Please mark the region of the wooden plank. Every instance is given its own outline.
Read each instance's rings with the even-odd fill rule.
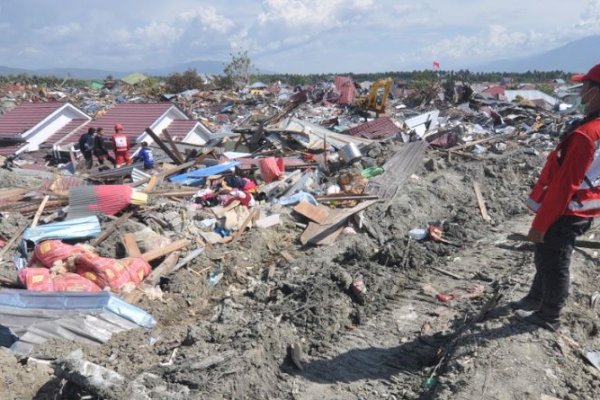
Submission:
[[[137,242],[134,234],[132,233],[125,233],[122,238],[123,243],[127,254],[130,257],[140,257],[142,254],[137,244]]]
[[[474,190],[483,220],[487,222],[491,222],[491,218],[488,213],[485,204],[478,182],[474,181],[473,182],[473,186]]]
[[[280,252],[280,255],[289,263],[291,263],[296,260],[295,259],[288,251],[284,250]]]
[[[379,196],[373,195],[352,195],[344,196],[342,195],[338,196],[332,195],[334,196],[324,196],[316,197],[316,201],[327,202],[337,201],[360,200],[375,200],[379,199]]]
[[[18,197],[30,191],[30,189],[22,188],[8,188],[6,189],[0,189],[0,199],[5,200],[12,197]]]
[[[318,224],[310,223],[307,229],[303,233],[300,238],[301,243],[304,245],[308,243],[314,244],[318,244],[330,235],[335,234],[339,235],[342,231],[338,228],[343,228],[343,225],[349,217],[363,210],[377,202],[377,200],[370,200],[361,203],[354,207],[349,209],[336,209],[331,211],[329,216],[323,224]]]
[[[145,193],[149,194],[153,192],[159,181],[159,178],[156,176],[151,176],[147,185],[142,192]]]
[[[150,273],[138,287],[133,291],[124,295],[123,299],[129,303],[134,304],[138,302],[143,296],[143,291],[142,287],[152,287],[156,285],[160,280],[161,276],[164,276],[170,272],[175,266],[178,260],[179,256],[179,252],[173,252],[156,268]]]
[[[324,223],[329,215],[329,208],[324,206],[316,206],[306,201],[301,201],[292,210],[302,215],[310,220],[319,224]]]
[[[323,225],[318,224],[313,222],[309,222],[308,226],[301,236],[300,241],[304,245],[310,242],[312,244],[321,246],[333,244],[339,236],[343,230],[344,226],[334,227],[328,227],[331,228],[323,232]],[[310,238],[316,236],[314,235],[318,235],[318,238],[311,240]]]
[[[24,231],[25,231],[26,227],[22,227],[24,228],[19,229],[16,234],[12,237],[11,238],[0,251],[0,258],[1,260],[4,256],[10,249],[14,244],[20,238]]]
[[[106,230],[97,238],[90,244],[94,247],[97,246],[105,240],[122,224],[133,214],[129,212],[124,214],[112,222]]]
[[[153,196],[172,197],[184,197],[191,196],[198,192],[198,190],[193,190],[184,189],[180,190],[176,190],[167,192],[160,192],[152,193]]]
[[[156,249],[151,250],[141,255],[141,257],[147,261],[151,261],[186,247],[190,244],[189,240],[182,239],[174,242],[164,247]]]
[[[177,264],[179,257],[179,252],[175,251],[176,252],[171,252],[168,256],[158,267],[153,270],[150,274],[142,283],[154,286],[159,283],[161,277],[167,276],[173,269]]]
[[[170,146],[173,153],[179,160],[181,164],[185,162],[185,158],[181,153],[174,142],[172,137],[166,128],[162,130],[162,132],[167,142]]]
[[[148,128],[146,128],[145,132],[152,137],[152,138],[169,157],[178,165],[183,164],[171,150],[149,126]]]
[[[48,201],[50,196],[46,195],[43,199],[34,217],[32,222],[31,227],[33,227],[37,226],[37,224],[41,216]]]

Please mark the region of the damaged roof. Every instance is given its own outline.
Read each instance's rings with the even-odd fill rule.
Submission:
[[[40,103],[24,103],[3,115],[0,115],[0,136],[12,136],[21,134],[34,127],[57,110],[65,105],[65,103],[54,102]]]

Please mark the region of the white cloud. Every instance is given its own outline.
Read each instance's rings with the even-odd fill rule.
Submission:
[[[46,26],[40,29],[40,32],[45,39],[52,38],[59,38],[77,34],[77,33],[81,32],[82,28],[80,24],[76,22],[73,22],[68,24]]]
[[[139,27],[134,30],[134,35],[136,39],[141,41],[140,45],[168,45],[178,39],[182,33],[182,30],[167,23],[160,23],[155,21],[144,27]]]
[[[581,36],[592,35],[600,33],[600,0],[589,0],[587,4],[581,13],[579,21],[572,25],[568,33],[574,35]]]
[[[265,10],[258,15],[258,22],[262,25],[269,23],[281,21],[291,27],[298,27],[308,25],[321,25],[338,26],[342,24],[343,20],[342,15],[344,11],[363,11],[367,10],[374,5],[374,0],[329,0],[325,1],[321,0],[265,0],[263,3]]]
[[[522,51],[530,51],[545,40],[543,35],[532,31],[526,32],[512,31],[501,25],[491,25],[488,29],[487,33],[480,33],[471,36],[459,35],[441,40],[433,44],[426,47],[423,52],[424,59],[442,59],[463,60],[468,58],[477,59],[499,58]]]
[[[210,6],[200,9],[188,10],[179,14],[178,19],[185,23],[190,23],[196,20],[199,20],[205,30],[212,30],[221,33],[226,33],[232,29],[235,25],[234,21],[218,13],[215,7]]]

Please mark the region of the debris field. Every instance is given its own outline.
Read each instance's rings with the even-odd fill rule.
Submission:
[[[4,164],[0,172],[0,399],[598,399],[600,395],[600,271],[595,227],[578,242],[573,256],[571,291],[562,328],[557,333],[533,328],[516,318],[507,303],[526,294],[534,272],[532,244],[522,239],[533,217],[523,203],[547,156],[571,122],[580,117],[575,107],[543,97],[498,97],[462,82],[410,94],[385,80],[362,92],[346,76],[308,89],[256,85],[247,91],[190,91],[158,99],[129,87],[86,92],[65,88],[4,87],[1,91],[0,148]],[[122,124],[132,142],[132,156],[146,141],[154,156],[154,167],[146,169],[141,161],[117,168],[96,162],[87,169],[77,139],[91,127],[104,127],[108,142],[114,123]],[[2,140],[25,108],[42,118],[72,114],[71,127],[43,133],[34,121],[23,122],[23,140]]]

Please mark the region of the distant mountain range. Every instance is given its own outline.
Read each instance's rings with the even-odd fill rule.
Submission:
[[[595,35],[570,42],[555,49],[531,56],[520,58],[503,59],[470,68],[469,69],[474,72],[515,72],[519,73],[536,70],[541,71],[550,71],[559,70],[567,72],[586,72],[594,65],[600,63],[600,35]]]
[[[94,69],[78,68],[57,68],[37,69],[33,70],[0,66],[0,75],[16,75],[21,74],[45,76],[51,75],[62,78],[70,77],[78,79],[91,80],[97,79],[100,80],[106,78],[109,74],[116,78],[121,78],[133,72],[141,72],[148,75],[155,76],[167,76],[174,73],[182,73],[189,69],[195,69],[198,73],[213,74],[222,74],[225,62],[220,61],[195,61],[161,68],[154,68],[142,69],[134,71],[121,71]]]
[[[472,66],[467,69],[476,72],[515,72],[519,73],[536,70],[541,71],[548,71],[561,70],[567,72],[586,72],[592,66],[600,62],[600,35],[595,35],[570,42],[555,49],[530,56],[519,58],[501,59],[493,62]],[[116,78],[121,78],[133,72],[140,72],[154,76],[167,76],[174,73],[181,73],[189,69],[195,69],[198,73],[213,74],[222,74],[225,62],[210,60],[206,61],[196,61],[160,68],[150,68],[133,71],[116,71],[95,69],[73,68],[54,68],[33,70],[0,66],[0,75],[16,75],[24,73],[30,75],[52,75],[63,78],[68,77],[90,80],[95,79],[103,79],[110,75]]]

